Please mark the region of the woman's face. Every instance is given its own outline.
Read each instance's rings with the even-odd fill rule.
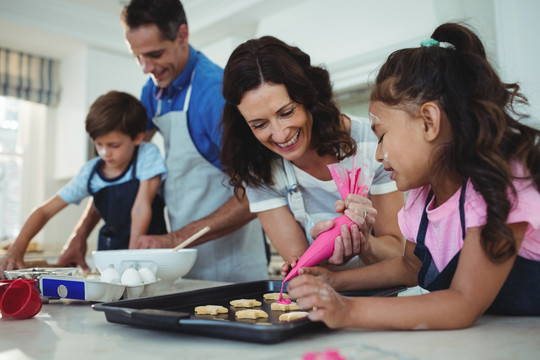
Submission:
[[[245,93],[240,102],[238,109],[259,142],[275,153],[290,161],[298,160],[310,149],[313,121],[311,114],[306,110],[304,106],[292,101],[284,84],[263,83],[261,86]]]

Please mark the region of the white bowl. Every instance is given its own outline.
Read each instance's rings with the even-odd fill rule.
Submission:
[[[182,249],[176,252],[168,248],[166,249],[143,249],[121,250],[111,250],[95,251],[92,253],[94,262],[99,272],[102,272],[111,265],[120,273],[130,266],[154,268],[156,277],[160,279],[158,289],[163,290],[171,288],[174,281],[188,273],[195,262],[197,254],[197,249]]]

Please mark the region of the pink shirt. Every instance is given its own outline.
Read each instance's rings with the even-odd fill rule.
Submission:
[[[426,234],[425,243],[430,251],[434,262],[438,270],[442,271],[463,246],[463,236],[461,228],[459,209],[459,201],[461,188],[448,201],[433,209],[433,198],[428,205],[427,212],[429,223]],[[517,201],[511,209],[508,218],[507,223],[527,222],[529,224],[523,242],[517,254],[531,260],[540,261],[540,194],[531,180],[514,180],[514,185],[517,191]],[[407,240],[415,243],[426,199],[429,192],[429,187],[418,188],[410,191],[404,207],[398,214],[398,220],[401,231]],[[480,227],[484,226],[486,222],[486,204],[480,193],[474,189],[472,183],[468,180],[465,198],[465,223],[467,228]]]

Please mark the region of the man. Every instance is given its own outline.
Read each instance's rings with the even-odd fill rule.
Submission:
[[[192,271],[185,277],[221,281],[241,281],[258,280],[267,278],[266,260],[261,228],[254,215],[250,213],[246,196],[241,201],[234,197],[227,178],[220,168],[219,153],[221,138],[219,123],[224,102],[221,93],[223,70],[188,44],[189,31],[183,7],[178,0],[133,0],[123,9],[122,18],[127,44],[146,74],[150,74],[150,78],[142,89],[141,101],[148,112],[148,123],[145,139],[149,141],[157,130],[163,135],[168,173],[164,188],[164,196],[167,207],[172,233],[159,236],[141,236],[137,241],[135,248],[174,247],[204,227],[209,225],[212,230],[195,242],[198,251],[197,260]],[[86,237],[99,219],[93,207],[89,206],[58,263],[76,262],[80,264],[81,251],[86,251]]]

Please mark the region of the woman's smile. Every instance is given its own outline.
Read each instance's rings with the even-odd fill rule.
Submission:
[[[286,150],[296,144],[299,138],[301,130],[298,130],[296,134],[288,141],[284,143],[275,143],[277,146],[283,150]]]

